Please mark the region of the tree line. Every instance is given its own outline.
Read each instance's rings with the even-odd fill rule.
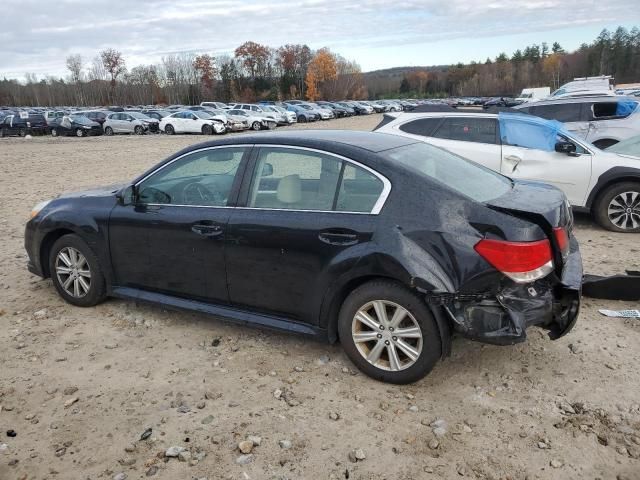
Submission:
[[[583,43],[575,52],[566,52],[558,42],[535,44],[515,51],[510,57],[504,52],[493,59],[488,58],[483,62],[434,67],[372,72],[364,75],[370,97],[419,97],[478,96],[516,96],[523,88],[549,86],[553,90],[576,77],[603,75],[613,75],[617,84],[640,82],[640,28],[634,27],[630,31],[623,27],[619,27],[613,32],[604,29],[592,43]]]
[[[472,96],[513,96],[526,87],[549,86],[554,89],[575,77],[599,75],[614,75],[616,83],[640,82],[640,29],[619,27],[613,32],[604,29],[593,42],[582,44],[576,51],[566,52],[558,42],[535,44],[517,50],[509,57],[505,52],[483,62],[433,67],[396,68],[363,74],[357,62],[348,60],[326,48],[315,51],[303,44],[289,44],[276,48],[249,41],[236,48],[232,55],[218,55],[183,53],[164,56],[158,64],[138,65],[128,70],[123,54],[115,49],[105,49],[92,59],[87,60],[76,54],[66,57],[66,66],[70,74],[65,78],[47,77],[42,79],[27,73],[24,80],[0,79],[0,105],[39,106],[68,105],[91,106],[106,105],[195,104],[208,100],[249,102],[293,98],[319,99]]]
[[[128,70],[123,54],[115,49],[105,49],[89,62],[76,53],[65,58],[69,74],[67,78],[48,77],[41,79],[32,74],[26,74],[24,82],[6,78],[0,81],[0,105],[39,106],[71,105],[88,106],[108,105],[195,104],[208,100],[249,102],[293,98],[306,98],[312,100],[323,98],[365,98],[367,94],[360,67],[356,62],[348,60],[326,48],[314,51],[306,45],[288,44],[275,49],[249,40],[236,48],[233,55],[219,55],[183,53],[164,56],[158,64],[138,65]]]

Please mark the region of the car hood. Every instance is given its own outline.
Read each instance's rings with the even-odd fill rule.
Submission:
[[[565,226],[571,222],[571,215],[565,193],[553,186],[538,182],[513,180],[513,188],[503,196],[486,202],[487,206],[494,209],[512,214],[519,217],[533,219],[543,217],[549,227]]]
[[[98,197],[103,197],[114,196],[116,193],[127,185],[127,183],[119,183],[103,186],[98,186],[83,190],[79,191],[69,192],[62,193],[58,198],[63,199],[77,198]]]

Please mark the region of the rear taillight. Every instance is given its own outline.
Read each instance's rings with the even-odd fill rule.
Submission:
[[[553,260],[550,242],[546,239],[532,242],[513,242],[489,239],[482,239],[473,247],[485,260],[502,273],[517,283],[528,283],[544,277],[553,271]]]
[[[570,247],[569,237],[567,231],[564,227],[557,227],[553,229],[554,237],[557,245],[560,251],[562,256],[563,262],[567,259],[569,253]]]

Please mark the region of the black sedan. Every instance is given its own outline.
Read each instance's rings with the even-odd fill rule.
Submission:
[[[76,114],[71,114],[60,118],[56,118],[52,123],[50,127],[52,137],[53,136],[74,136],[78,137],[102,135],[103,131],[101,125],[82,115]]]
[[[371,377],[394,383],[414,382],[427,374],[440,358],[449,354],[453,330],[484,343],[509,344],[525,341],[528,326],[542,327],[553,340],[567,333],[575,323],[579,308],[582,268],[577,242],[572,233],[572,217],[564,194],[552,186],[512,180],[425,143],[379,133],[336,131],[304,131],[235,137],[187,147],[126,184],[63,195],[36,206],[26,227],[25,242],[31,273],[50,278],[61,297],[71,304],[88,308],[111,296],[223,316],[236,321],[339,341],[353,362]]]

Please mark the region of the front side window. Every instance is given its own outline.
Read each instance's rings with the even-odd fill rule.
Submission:
[[[168,165],[141,182],[137,187],[137,200],[141,203],[223,207],[228,205],[234,181],[246,149],[245,147],[229,147],[225,148],[209,149],[190,153]]]
[[[320,152],[292,148],[272,147],[262,147],[258,155],[249,198],[248,206],[255,208],[371,213],[381,197],[384,189],[383,181],[371,172],[334,156]]]
[[[434,138],[438,138],[450,140],[492,144],[497,144],[496,133],[496,120],[491,118],[451,117],[445,117],[442,123],[432,135]]]

